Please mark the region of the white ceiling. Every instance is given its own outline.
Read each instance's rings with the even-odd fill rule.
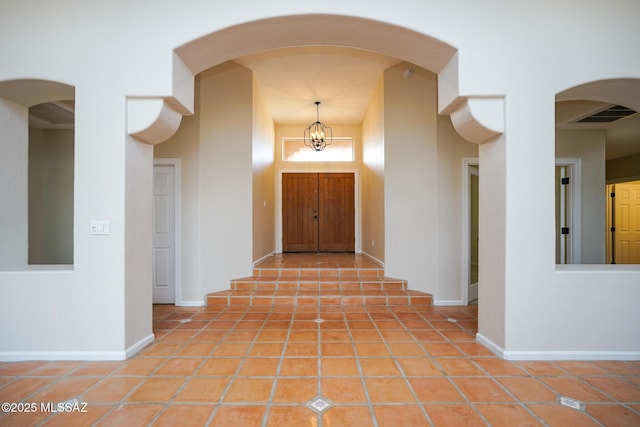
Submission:
[[[328,125],[339,124],[357,124],[361,122],[384,70],[402,62],[397,59],[367,51],[349,48],[335,47],[305,46],[266,51],[236,59],[235,62],[253,71],[268,109],[277,124],[308,124],[316,120],[315,101],[320,101],[320,120]]]

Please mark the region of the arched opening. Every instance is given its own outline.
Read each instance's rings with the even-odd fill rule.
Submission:
[[[2,116],[3,140],[1,167],[4,177],[3,182],[13,184],[2,186],[5,190],[2,198],[12,209],[3,209],[2,233],[0,246],[2,251],[3,268],[24,268],[35,265],[73,265],[74,147],[75,88],[62,83],[39,80],[14,80],[0,83],[0,107],[5,112]]]
[[[168,142],[155,147],[156,157],[181,157],[184,173],[192,177],[192,184],[183,179],[183,194],[189,185],[197,185],[205,202],[193,207],[194,213],[183,219],[183,239],[189,239],[187,227],[202,218],[209,218],[192,241],[200,239],[200,245],[184,243],[207,253],[198,255],[207,259],[224,256],[230,277],[238,277],[250,269],[247,260],[254,261],[274,250],[273,243],[278,233],[270,228],[277,216],[276,198],[278,170],[261,164],[246,164],[247,157],[272,165],[279,137],[298,137],[302,135],[285,135],[284,126],[269,124],[268,111],[256,127],[251,65],[245,60],[253,55],[277,55],[283,47],[343,49],[351,55],[373,52],[395,60],[389,68],[387,87],[395,87],[394,91],[385,93],[387,101],[394,103],[394,117],[379,115],[383,104],[367,104],[373,111],[367,123],[347,123],[357,125],[362,161],[361,181],[362,209],[370,217],[362,219],[361,250],[375,252],[390,270],[402,275],[409,270],[409,281],[435,294],[439,285],[425,277],[424,258],[433,272],[438,268],[437,239],[448,239],[453,257],[460,258],[459,220],[460,205],[460,153],[477,158],[477,147],[463,140],[455,131],[448,116],[441,116],[454,100],[459,101],[456,82],[457,64],[455,49],[439,40],[407,29],[359,18],[335,16],[298,16],[276,18],[239,25],[207,35],[176,49],[174,71],[188,69],[196,83],[195,105],[189,105],[189,96],[179,89],[185,86],[174,81],[174,96],[170,105],[184,101],[183,106],[196,112],[195,116],[185,117],[179,130]],[[454,283],[454,289],[440,289],[443,300],[450,304],[465,303],[461,288],[460,270],[456,265],[447,265],[448,283]],[[201,289],[205,293],[220,289],[211,285],[223,287],[229,278],[205,264],[201,271],[202,277],[213,277]],[[409,248],[418,247],[418,251],[396,249],[385,252],[385,235],[412,241]],[[252,199],[242,199],[226,217],[222,214],[228,203],[222,202],[233,186],[232,194],[253,194]],[[417,186],[423,189],[415,209],[401,209],[408,189]],[[311,90],[299,96],[299,110],[308,109],[307,120],[316,113],[312,110],[315,93]],[[404,96],[417,94],[416,85],[431,92],[414,103],[422,103],[419,108],[407,107]],[[437,209],[448,224],[441,229],[452,228],[454,236],[438,237]],[[215,128],[216,119],[228,125],[233,121],[245,120],[231,132],[220,132],[220,127]],[[223,250],[206,236],[218,236],[219,240],[234,241],[233,248],[228,247]],[[467,147],[456,153],[437,147],[452,142]],[[256,250],[256,241],[265,236],[273,245]],[[478,106],[465,104],[465,117],[473,117]],[[438,163],[453,166],[440,168],[449,176],[438,179]],[[223,77],[229,80],[213,89],[210,82]],[[399,142],[386,145],[396,151],[385,151],[384,139]],[[227,182],[228,189],[216,188],[213,182]],[[200,168],[198,173],[190,173],[191,161]],[[383,135],[385,122],[387,132],[395,131],[394,136]],[[174,79],[185,77],[185,73],[175,72]],[[456,210],[455,215],[442,215],[450,209]],[[257,105],[257,111],[265,112],[264,105]],[[256,139],[259,143],[260,155],[256,155]],[[194,259],[184,254],[181,260]],[[217,147],[208,142],[219,140]],[[247,253],[247,247],[253,247],[253,253]],[[262,133],[256,138],[256,128]]]
[[[556,264],[640,264],[639,232],[640,226],[638,214],[640,207],[640,116],[640,79],[615,79],[587,83],[562,91],[556,95],[556,216]]]
[[[381,22],[356,17],[333,15],[299,15],[267,19],[236,25],[204,36],[178,47],[175,52],[188,68],[195,74],[229,60],[258,52],[285,47],[300,46],[343,46],[371,51],[405,60],[433,72],[439,73],[456,53],[455,48],[440,40],[405,28]]]

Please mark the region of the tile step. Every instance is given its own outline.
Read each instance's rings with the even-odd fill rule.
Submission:
[[[377,278],[384,276],[384,268],[349,268],[337,267],[333,268],[321,267],[314,268],[296,267],[283,267],[279,268],[253,268],[253,277],[277,279],[314,279],[337,278],[345,277],[368,278],[372,277]]]
[[[297,278],[288,277],[280,278],[253,276],[231,280],[231,290],[253,290],[257,291],[280,290],[320,291],[329,290],[407,290],[407,281],[388,277],[367,277],[363,278],[352,276],[345,276],[333,278],[312,279],[307,277],[303,278]]]
[[[207,294],[207,306],[211,307],[228,306],[295,306],[330,305],[360,306],[376,305],[381,306],[432,305],[432,296],[427,293],[411,290],[327,290],[315,291],[293,290],[274,290],[270,291],[254,290],[227,290]]]

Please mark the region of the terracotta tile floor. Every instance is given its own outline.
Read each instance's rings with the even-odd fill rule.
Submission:
[[[86,413],[54,413],[38,410],[34,413],[0,414],[0,426],[9,426],[262,426],[518,426],[640,426],[640,362],[507,362],[495,357],[473,340],[477,325],[477,307],[354,307],[252,308],[222,307],[214,309],[154,306],[156,341],[130,360],[119,362],[36,362],[0,363],[0,402],[63,402],[72,399],[87,403]],[[580,401],[581,409],[572,409],[557,402],[561,395]]]

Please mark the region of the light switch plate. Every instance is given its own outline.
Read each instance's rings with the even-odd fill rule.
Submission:
[[[109,221],[105,221],[93,220],[92,222],[91,220],[90,230],[90,234],[93,235],[106,235],[110,234],[110,223]]]

